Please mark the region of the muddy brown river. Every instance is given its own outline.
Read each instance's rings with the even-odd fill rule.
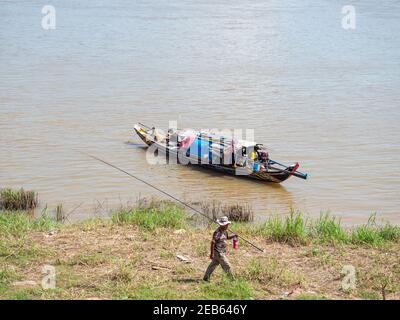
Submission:
[[[224,202],[246,202],[251,204],[258,220],[272,214],[285,214],[291,206],[315,216],[328,210],[349,224],[364,222],[376,211],[378,218],[400,223],[400,97],[400,4],[396,0],[355,2],[356,28],[348,30],[342,27],[342,1],[281,0],[263,1],[147,1],[55,1],[51,3],[56,10],[56,29],[42,29],[42,4],[29,1],[0,1],[0,187],[21,187],[38,190],[41,208],[53,212],[56,205],[62,203],[73,219],[104,215],[114,208],[147,196],[161,197],[157,192],[134,180],[79,153],[85,151],[99,156],[187,201],[216,200]],[[184,166],[148,165],[141,141],[133,134],[133,125],[138,121],[166,129],[169,121],[177,121],[179,127],[192,128],[253,129],[256,141],[268,146],[271,158],[286,163],[300,162],[300,170],[309,173],[309,180],[291,178],[280,185],[259,183]]]

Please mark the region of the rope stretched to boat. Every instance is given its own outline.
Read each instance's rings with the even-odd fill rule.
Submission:
[[[214,223],[218,223],[217,222],[199,210],[179,199],[165,191],[140,178],[108,162],[90,154],[83,152],[83,153],[92,158],[103,163],[121,172],[126,174],[131,177],[139,181],[169,197],[197,213],[205,217]],[[241,236],[232,230],[230,229],[228,230],[234,233],[241,239],[253,247],[261,252],[264,252],[264,250],[254,244],[242,236]]]

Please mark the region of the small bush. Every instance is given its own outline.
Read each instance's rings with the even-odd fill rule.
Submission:
[[[222,206],[221,209],[222,215],[227,216],[228,216],[229,220],[233,221],[242,222],[248,222],[253,221],[254,217],[252,209],[248,204],[241,204],[238,203],[234,204],[227,204]]]
[[[236,203],[224,204],[214,200],[215,201],[205,201],[200,203],[201,208],[205,215],[206,215],[214,220],[222,216],[227,216],[229,220],[239,222],[250,222],[254,220],[254,216],[253,211],[250,205],[246,203]]]
[[[38,203],[38,197],[36,192],[32,191],[26,191],[23,189],[18,190],[14,190],[9,188],[5,188],[0,190],[0,210],[18,211],[19,210],[31,210],[35,209]]]

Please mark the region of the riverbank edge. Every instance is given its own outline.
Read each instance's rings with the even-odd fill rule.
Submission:
[[[400,246],[399,227],[388,224],[376,224],[373,217],[364,225],[351,229],[344,229],[336,218],[324,214],[317,220],[308,219],[301,212],[291,211],[289,215],[272,217],[262,224],[234,223],[231,228],[264,249],[264,253],[258,252],[242,241],[238,250],[229,249],[229,256],[236,275],[236,280],[230,282],[219,269],[208,284],[200,281],[209,261],[208,257],[209,243],[214,226],[200,228],[192,225],[190,219],[183,209],[175,205],[165,204],[142,208],[127,208],[116,211],[111,220],[92,219],[68,225],[61,224],[47,217],[33,218],[23,212],[0,212],[0,299],[384,299],[399,299],[400,267]],[[44,289],[42,285],[44,265],[54,267],[56,284],[55,289]]]

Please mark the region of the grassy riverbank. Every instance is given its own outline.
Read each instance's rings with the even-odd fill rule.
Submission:
[[[0,298],[5,299],[224,299],[380,299],[400,299],[400,228],[387,224],[377,225],[373,217],[364,225],[351,229],[344,229],[338,220],[326,215],[317,220],[310,220],[300,213],[294,211],[284,217],[273,217],[261,225],[237,223],[231,227],[266,251],[260,254],[242,241],[238,250],[230,249],[229,256],[237,278],[233,281],[226,279],[219,267],[209,283],[202,283],[201,278],[209,262],[208,255],[210,237],[215,226],[204,228],[195,227],[182,209],[166,202],[145,207],[124,209],[115,212],[111,220],[89,220],[69,225],[60,224],[46,217],[34,219],[24,212],[0,211]],[[56,271],[56,289],[43,290],[41,284],[43,265],[53,265]],[[342,288],[344,265],[353,265],[356,271],[356,288],[347,290]],[[176,256],[183,256],[190,261],[183,261]]]

